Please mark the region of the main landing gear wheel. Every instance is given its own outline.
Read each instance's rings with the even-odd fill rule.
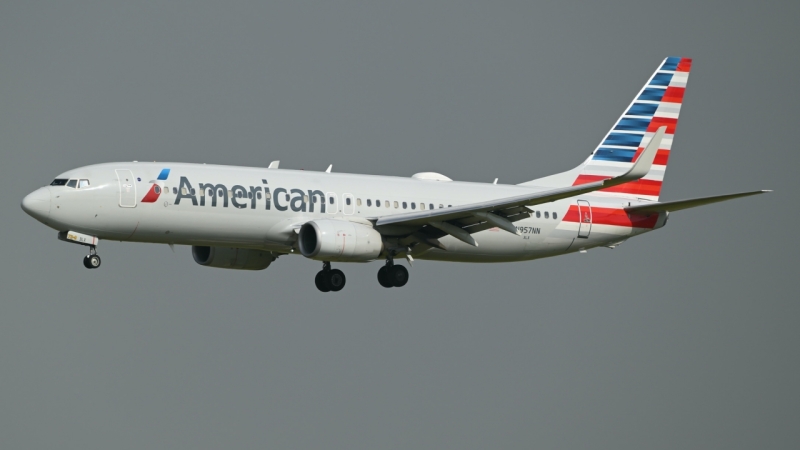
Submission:
[[[315,286],[322,292],[327,292],[331,291],[336,292],[342,290],[346,282],[346,278],[343,272],[337,269],[330,269],[330,262],[323,262],[323,270],[319,271],[315,277]]]
[[[378,274],[378,280],[380,285],[386,288],[390,288],[394,286],[393,285],[389,279],[389,275],[387,273],[387,266],[384,266],[379,269]]]
[[[334,269],[329,271],[328,278],[328,284],[330,287],[331,291],[337,292],[341,290],[345,286],[346,278],[342,270]]]
[[[380,285],[386,288],[395,287],[403,287],[408,281],[409,277],[408,270],[403,266],[391,264],[381,267],[378,272],[378,280]]]
[[[315,277],[315,284],[318,289],[322,292],[329,292],[331,289],[325,271],[319,271]]]
[[[394,287],[401,287],[405,285],[408,281],[409,277],[408,270],[403,266],[397,265],[393,265],[388,271],[389,278],[392,283]]]
[[[101,266],[101,262],[100,257],[95,254],[91,254],[84,257],[83,262],[84,266],[89,269],[95,269]]]

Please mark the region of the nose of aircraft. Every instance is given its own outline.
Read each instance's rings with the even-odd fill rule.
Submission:
[[[26,213],[40,221],[46,220],[50,212],[50,205],[51,197],[49,188],[45,187],[42,187],[25,196],[22,202],[21,207]]]

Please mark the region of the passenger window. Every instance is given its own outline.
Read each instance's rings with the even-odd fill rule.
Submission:
[[[381,206],[381,202],[380,200],[376,200],[375,203],[376,207],[380,207]]]
[[[420,208],[421,210],[425,210],[425,205],[424,203],[420,203]],[[413,204],[412,205],[413,207]]]
[[[416,205],[415,202],[411,202],[411,207],[412,211],[414,209],[416,209]]]
[[[248,199],[252,199],[253,198],[253,194],[252,192],[248,192]]]
[[[434,204],[429,204],[429,209],[432,210],[434,209]]]
[[[77,184],[77,180],[73,179],[71,179],[67,182],[66,186],[72,188],[76,188]]]
[[[360,198],[356,200],[356,202],[357,206],[361,206],[362,204],[361,200]]]
[[[346,205],[351,205],[351,199],[352,198],[348,197],[344,199],[346,200],[345,201]]]
[[[268,200],[269,200],[273,197],[271,197],[271,193],[270,192],[266,192],[265,194],[265,198]]]
[[[329,197],[329,204],[333,204],[334,203],[334,199],[333,197]]]
[[[541,215],[540,211],[536,211],[536,218],[540,218],[541,216]]]
[[[66,179],[54,179],[54,180],[51,184],[51,186],[64,186],[66,185],[68,180]]]
[[[555,212],[553,212],[553,219],[557,219],[557,213]]]
[[[387,208],[391,207],[390,206],[390,202],[387,200],[386,202],[385,200],[384,206]]]
[[[258,197],[256,198],[260,200],[262,198],[262,194],[261,192],[257,192],[256,196]]]
[[[177,194],[177,188],[175,187],[173,187],[173,194]],[[182,192],[185,196],[186,192],[186,188],[182,188]],[[168,192],[168,187],[167,190]]]
[[[367,205],[368,207],[373,205],[371,205],[371,200],[369,199],[367,199]]]
[[[549,218],[549,214],[548,212],[544,212],[544,218],[547,218],[545,219]]]
[[[303,197],[303,201],[306,203],[310,202],[309,201],[309,199],[308,195],[304,195]]]
[[[196,191],[195,190],[193,187],[191,190],[191,195],[194,196]]]
[[[394,207],[397,208],[399,207],[399,205],[398,201],[394,201]]]
[[[444,207],[443,204],[439,204],[439,208],[442,209]]]
[[[79,182],[79,188],[84,188],[89,186],[89,180],[85,179],[81,179]]]
[[[183,187],[181,190],[182,195],[187,195],[188,193],[187,188]],[[176,193],[177,188],[173,188],[173,193]]]
[[[288,202],[290,201],[290,196],[287,192],[285,195],[285,201]]]
[[[402,202],[403,209],[407,209],[407,204],[406,202]]]

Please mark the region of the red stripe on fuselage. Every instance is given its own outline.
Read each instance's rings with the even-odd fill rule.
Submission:
[[[591,207],[592,216],[591,219],[593,224],[652,229],[656,225],[659,215],[656,213],[646,215],[644,214],[629,214],[623,209],[599,207]],[[582,222],[579,210],[577,205],[571,205],[563,220],[567,222]]]

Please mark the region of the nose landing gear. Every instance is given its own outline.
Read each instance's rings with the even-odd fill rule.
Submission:
[[[63,241],[81,245],[88,246],[90,250],[88,255],[83,258],[83,265],[88,269],[97,269],[101,264],[101,260],[97,253],[96,246],[100,240],[95,236],[88,235],[72,231],[63,231],[58,233],[58,239]]]
[[[90,246],[90,254],[83,258],[83,265],[88,269],[95,269],[101,266],[101,259],[97,254],[95,246]]]
[[[323,269],[316,274],[315,279],[315,286],[322,292],[327,292],[331,291],[336,292],[342,290],[346,282],[346,278],[343,272],[337,269],[331,269],[330,262],[326,261],[323,264]]]

